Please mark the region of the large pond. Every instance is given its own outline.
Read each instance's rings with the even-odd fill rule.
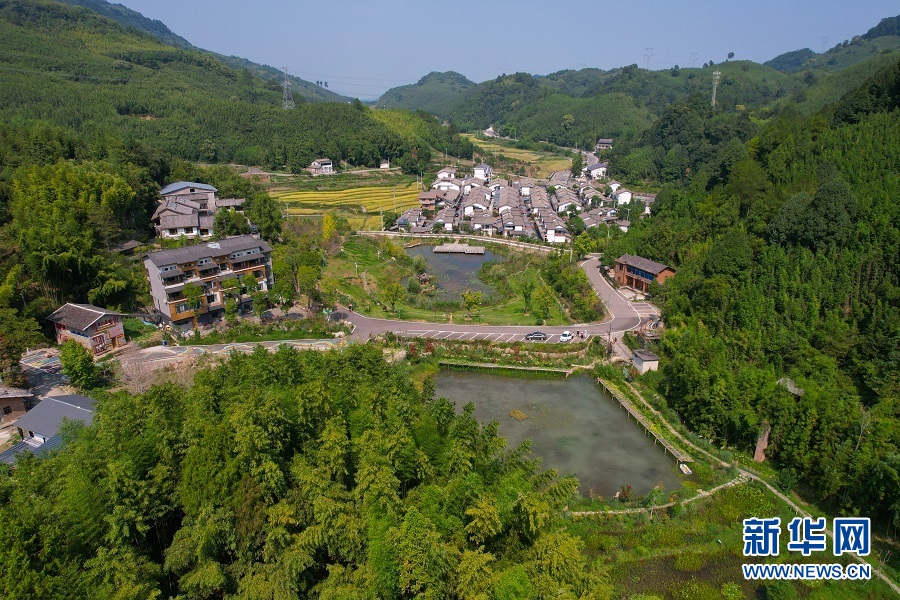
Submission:
[[[410,256],[422,256],[426,259],[428,273],[432,276],[435,284],[438,298],[442,300],[460,300],[462,292],[467,290],[480,291],[486,295],[492,294],[493,290],[478,278],[478,272],[483,264],[490,261],[501,261],[505,258],[486,249],[483,255],[447,253],[434,253],[432,245],[420,245],[406,249]]]
[[[475,418],[484,423],[494,420],[499,421],[499,434],[506,439],[510,448],[514,448],[527,438],[533,439],[532,453],[542,458],[544,468],[554,467],[562,474],[572,474],[579,478],[581,495],[599,494],[609,498],[624,485],[630,485],[636,495],[644,495],[660,483],[668,490],[680,488],[682,476],[673,457],[667,454],[613,399],[609,397],[587,376],[547,379],[532,379],[453,371],[441,371],[436,380],[436,394],[454,402],[458,412],[469,400],[475,404]],[[520,421],[508,416],[514,410],[522,411],[528,417]]]

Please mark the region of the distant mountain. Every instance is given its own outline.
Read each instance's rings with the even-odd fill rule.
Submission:
[[[762,64],[785,73],[795,73],[803,69],[803,65],[809,60],[818,54],[807,47],[803,49],[789,52],[780,55]]]
[[[422,110],[437,115],[446,117],[464,94],[476,84],[461,74],[453,71],[446,72],[432,72],[421,78],[417,83],[393,88],[384,93],[377,101],[376,106],[390,108],[405,108],[415,110]]]
[[[847,68],[879,54],[885,54],[900,49],[900,16],[882,19],[880,23],[861,36],[855,36],[838,44],[824,53],[819,54],[807,48],[786,53],[778,56],[764,64],[785,73],[795,73],[811,70],[820,70],[832,72]]]
[[[0,123],[51,124],[77,132],[85,144],[104,148],[110,138],[143,143],[187,160],[214,163],[232,162],[301,171],[318,155],[376,168],[383,158],[413,173],[426,169],[432,147],[459,147],[462,156],[467,148],[451,128],[444,127],[431,116],[411,113],[373,116],[375,111],[358,102],[305,102],[299,93],[295,110],[283,110],[281,82],[255,76],[250,70],[231,67],[210,53],[163,44],[156,36],[133,27],[127,27],[90,9],[49,0],[0,0],[0,39],[4,40],[0,61]]]
[[[178,48],[208,53],[228,65],[237,69],[246,69],[256,76],[268,80],[283,81],[283,71],[267,65],[262,65],[246,59],[234,56],[227,56],[204,50],[193,45],[189,41],[173,32],[161,21],[148,18],[140,13],[120,4],[115,4],[102,0],[58,0],[66,4],[84,7],[106,17],[113,19],[124,27],[131,28],[147,33],[164,43]],[[346,102],[352,99],[333,92],[316,84],[293,76],[288,76],[295,87],[294,94],[303,96],[304,100],[318,102]]]

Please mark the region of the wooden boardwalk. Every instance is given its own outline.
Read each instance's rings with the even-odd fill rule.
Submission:
[[[654,437],[654,443],[660,443],[664,449],[674,456],[679,463],[686,463],[693,462],[692,458],[669,442],[654,431],[650,422],[640,411],[635,408],[633,404],[615,391],[604,381],[598,378],[597,383],[603,387],[607,393],[611,395],[634,419],[644,427],[646,432]]]
[[[449,243],[433,247],[433,253],[457,253],[479,255],[483,255],[485,252],[485,247],[481,246],[471,246],[467,244],[453,243]]]

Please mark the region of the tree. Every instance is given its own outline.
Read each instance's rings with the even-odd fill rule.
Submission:
[[[316,285],[318,281],[320,273],[318,268],[307,266],[300,266],[297,270],[297,289],[298,293],[307,297],[307,309],[311,308],[316,290]]]
[[[483,296],[480,291],[472,291],[467,289],[466,291],[461,294],[463,302],[466,308],[467,314],[470,316],[472,312],[477,312],[481,305]]]
[[[391,307],[391,312],[396,312],[396,304],[405,296],[405,291],[398,281],[392,279],[383,285],[381,291],[381,297],[384,303]]]
[[[73,386],[82,391],[92,389],[98,386],[100,382],[99,371],[90,352],[82,345],[75,340],[69,339],[62,344],[60,355],[60,361],[62,372],[66,375]]]
[[[35,347],[44,339],[40,332],[40,327],[34,319],[29,317],[22,317],[16,309],[8,308],[0,308],[0,376],[4,381],[13,385],[24,384],[19,363],[22,354],[30,347]]]
[[[580,152],[577,152],[572,155],[571,167],[570,168],[571,172],[574,177],[579,177],[581,173],[584,166],[584,158]]]
[[[551,306],[555,303],[555,298],[551,288],[545,284],[541,284],[536,291],[534,295],[533,306],[535,316],[542,321],[545,321],[549,318]]]
[[[252,304],[254,315],[261,319],[268,306],[268,297],[264,291],[259,291],[252,294]]]
[[[516,288],[521,296],[522,296],[524,305],[524,314],[527,314],[531,312],[533,294],[537,284],[536,280],[533,277],[525,276],[518,280]]]
[[[319,286],[323,300],[328,306],[333,306],[337,301],[339,289],[339,283],[337,279],[333,277],[324,277],[319,284]]]
[[[256,277],[251,273],[246,273],[241,277],[240,281],[243,293],[248,295],[254,293],[258,288],[258,282]]]
[[[470,540],[477,546],[484,544],[488,540],[499,534],[502,530],[502,524],[495,497],[486,495],[479,498],[474,505],[467,509],[465,514],[470,519],[465,528],[466,533]]]
[[[227,325],[233,326],[236,323],[238,314],[238,302],[234,297],[228,296],[224,302],[224,314]]]
[[[335,215],[331,212],[326,212],[323,217],[322,226],[322,237],[323,241],[329,241],[335,233],[337,229],[337,223]]]
[[[217,239],[222,239],[228,236],[250,234],[250,228],[247,217],[231,208],[223,208],[218,211],[214,217],[213,230]]]
[[[728,60],[730,60],[734,58],[735,54],[734,52],[729,52],[727,55]]]
[[[202,304],[202,299],[205,294],[205,290],[200,286],[192,283],[184,285],[183,294],[190,310],[196,310],[200,308]]]
[[[221,285],[222,291],[226,298],[233,298],[240,295],[241,284],[237,277],[232,277],[222,281]]]
[[[393,227],[399,217],[397,213],[390,211],[385,211],[382,216],[383,218],[383,229],[387,230]]]

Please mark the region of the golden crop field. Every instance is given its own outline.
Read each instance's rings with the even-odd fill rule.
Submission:
[[[381,210],[392,210],[396,207],[398,212],[419,205],[417,184],[413,183],[402,187],[371,186],[329,191],[283,191],[271,193],[276,200],[287,205],[288,214],[309,215],[316,215],[328,210],[344,210],[354,212],[373,212]]]
[[[548,177],[553,172],[570,168],[570,159],[549,153],[508,147],[488,140],[481,140],[470,134],[461,134],[483,149],[496,155],[502,155],[509,159],[536,166],[538,171],[537,177]]]

